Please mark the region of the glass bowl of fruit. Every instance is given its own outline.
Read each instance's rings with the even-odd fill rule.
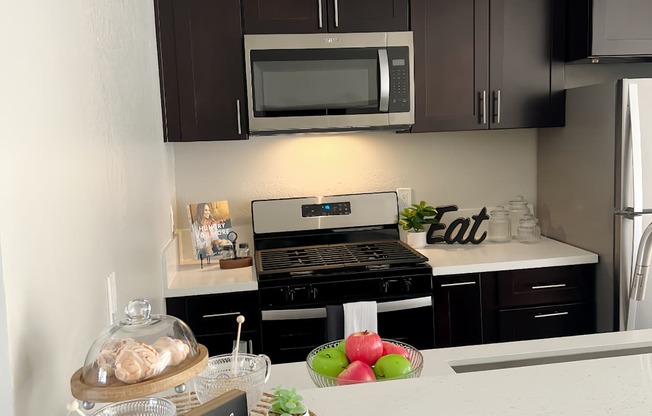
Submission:
[[[309,375],[317,387],[325,387],[406,378],[416,378],[420,376],[423,366],[423,356],[417,349],[410,345],[396,340],[384,339],[374,332],[367,331],[353,333],[344,340],[333,341],[322,345],[312,350],[308,355],[306,361]]]

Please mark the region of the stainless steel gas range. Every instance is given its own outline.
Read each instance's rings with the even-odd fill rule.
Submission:
[[[262,318],[262,350],[276,363],[304,360],[311,349],[328,341],[343,338],[341,304],[374,299],[378,304],[378,332],[384,338],[401,340],[421,349],[434,348],[434,318],[432,298],[432,271],[426,257],[400,241],[398,223],[398,202],[396,192],[371,193],[252,201],[255,257]]]

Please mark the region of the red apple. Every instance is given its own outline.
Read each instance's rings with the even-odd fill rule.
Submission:
[[[403,356],[407,359],[409,360],[409,353],[405,348],[401,346],[388,341],[383,341],[383,356],[390,354],[398,354]]]
[[[346,355],[351,362],[357,361],[361,361],[369,366],[373,366],[378,359],[383,355],[383,347],[382,340],[378,334],[370,331],[366,331],[362,332],[353,332],[347,337],[345,345]]]
[[[346,369],[340,373],[337,377],[338,385],[345,385],[369,382],[375,380],[376,378],[372,368],[364,362],[360,361],[354,361],[346,367]]]

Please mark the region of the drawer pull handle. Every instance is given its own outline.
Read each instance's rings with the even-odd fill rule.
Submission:
[[[232,312],[230,313],[220,313],[203,315],[202,318],[206,319],[211,318],[221,317],[234,316],[241,315],[241,313],[239,312]]]
[[[560,316],[568,315],[570,313],[566,312],[557,312],[553,313],[541,314],[535,315],[535,318],[544,318]]]
[[[468,281],[470,282],[449,283],[450,284],[441,284],[440,287],[450,287],[459,286],[474,285],[478,282],[472,281]]]
[[[563,284],[558,284],[542,285],[532,286],[532,288],[533,290],[542,289],[559,288],[566,287],[566,284],[562,283]]]

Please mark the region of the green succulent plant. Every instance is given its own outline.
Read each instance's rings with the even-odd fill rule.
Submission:
[[[306,413],[306,409],[301,402],[304,399],[297,393],[296,388],[291,388],[285,389],[280,386],[271,390],[274,396],[271,401],[271,408],[268,413],[274,413],[283,416],[301,415]]]
[[[408,231],[412,230],[416,231],[420,231],[424,230],[425,226],[431,224],[437,224],[438,220],[434,218],[437,214],[437,212],[435,208],[429,205],[424,201],[420,201],[420,204],[413,204],[400,212],[401,219],[399,220],[399,224],[404,230]]]

